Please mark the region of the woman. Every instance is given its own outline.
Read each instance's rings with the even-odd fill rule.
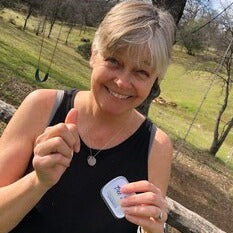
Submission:
[[[151,233],[163,233],[163,225],[167,218],[167,206],[165,198],[169,179],[172,154],[172,146],[168,137],[162,130],[154,128],[151,122],[134,109],[145,100],[149,93],[154,82],[160,82],[164,75],[169,61],[175,28],[171,16],[149,4],[139,1],[125,1],[112,8],[103,21],[97,31],[94,39],[90,64],[92,70],[90,91],[81,91],[73,90],[63,93],[56,90],[38,90],[30,94],[22,103],[6,128],[1,138],[0,147],[0,233],[11,232],[44,232],[60,233],[84,232],[93,233],[136,232],[139,225],[144,232]],[[118,176],[124,176],[131,182],[120,189],[123,194],[132,194],[121,200],[121,206],[126,218],[120,219],[114,218],[102,199],[100,193],[102,187],[109,181]]]

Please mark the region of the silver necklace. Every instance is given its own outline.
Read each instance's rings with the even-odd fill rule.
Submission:
[[[115,136],[111,138],[108,142],[104,144],[104,146],[93,155],[91,147],[89,147],[90,153],[90,154],[87,158],[87,162],[89,166],[93,167],[97,163],[96,156],[108,145],[115,139],[117,138],[117,137],[123,129],[123,126],[115,135]],[[90,143],[89,144],[90,146]]]

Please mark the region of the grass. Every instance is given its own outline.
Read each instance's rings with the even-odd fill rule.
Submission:
[[[0,41],[0,50],[1,58],[0,62],[6,70],[13,72],[15,76],[22,78],[39,87],[52,88],[56,86],[58,88],[63,88],[75,86],[79,88],[87,89],[89,85],[89,79],[90,71],[88,62],[83,59],[80,55],[75,52],[74,47],[70,45],[68,46],[64,44],[63,40],[66,35],[62,33],[55,55],[50,72],[51,78],[45,83],[37,83],[34,79],[34,74],[38,64],[39,55],[42,38],[33,32],[33,28],[36,24],[36,20],[33,19],[27,31],[22,31],[23,19],[23,15],[5,9],[3,14],[0,14],[6,19],[0,21],[1,30]],[[41,76],[44,76],[43,72],[47,72],[55,45],[60,25],[55,25],[51,39],[45,37],[44,45],[41,56],[40,64]],[[11,24],[7,20],[12,17],[16,18],[16,25]],[[74,35],[79,35],[78,29],[75,29],[71,35],[71,38],[74,38]],[[93,30],[87,30],[87,36],[93,35]],[[77,36],[76,40],[80,40],[81,36]],[[68,30],[64,26],[63,31]],[[76,43],[71,40],[70,44]],[[46,32],[47,35],[48,30]]]
[[[82,89],[88,89],[90,82],[90,70],[88,62],[81,57],[74,49],[81,44],[81,37],[92,39],[94,34],[95,29],[87,27],[86,34],[80,33],[79,25],[75,27],[70,35],[68,45],[64,44],[65,39],[69,28],[63,25],[61,35],[50,72],[50,76],[47,82],[43,83],[37,83],[34,77],[35,71],[38,65],[39,54],[42,36],[36,36],[34,31],[37,26],[40,19],[35,17],[30,18],[28,22],[28,27],[26,31],[22,31],[25,15],[5,8],[0,14],[0,26],[1,30],[0,37],[0,97],[5,99],[11,103],[18,105],[21,100],[10,88],[1,90],[1,88],[11,80],[18,80],[26,83],[36,88],[67,88],[74,87]],[[175,45],[173,53],[173,59],[164,80],[161,85],[161,96],[167,101],[176,103],[177,107],[166,106],[153,103],[151,106],[149,116],[160,127],[170,134],[174,140],[184,137],[210,83],[213,76],[210,71],[214,71],[217,64],[208,58],[213,56],[207,52],[194,57],[188,55],[179,47]],[[215,82],[208,95],[187,138],[187,142],[195,148],[198,148],[204,151],[210,147],[213,134],[214,125],[218,110],[222,103],[221,86],[218,82]],[[49,66],[56,41],[60,28],[60,24],[56,24],[49,40],[46,36],[40,62],[40,76],[43,77]],[[219,158],[227,163],[229,167],[233,168],[233,150],[233,131],[232,129],[217,155]],[[232,116],[233,102],[233,93],[231,93],[228,109],[224,115],[222,125]],[[8,21],[13,21],[14,25]]]
[[[178,107],[174,108],[167,106],[162,106],[158,104],[153,104],[150,110],[150,117],[162,128],[171,134],[174,139],[179,138],[184,138],[187,132],[196,112],[199,107],[201,102],[203,99],[213,77],[211,73],[206,71],[206,67],[202,66],[195,61],[195,57],[190,57],[186,55],[179,56],[180,52],[179,49],[175,49],[174,53],[175,53],[174,59],[168,70],[167,74],[161,85],[162,90],[161,95],[165,100],[169,102],[171,101],[176,103]],[[222,88],[219,82],[216,81],[210,90],[205,101],[200,110],[188,136],[186,141],[194,146],[203,150],[208,150],[212,142],[214,126],[218,111],[223,100],[222,94]],[[223,145],[217,154],[220,159],[224,161],[233,169],[233,155],[231,155],[233,146],[233,130],[231,130]],[[233,94],[232,91],[229,100],[229,106],[225,113],[221,123],[221,127],[232,117],[233,111]],[[208,69],[214,68],[212,63]],[[187,65],[182,65],[183,63]]]

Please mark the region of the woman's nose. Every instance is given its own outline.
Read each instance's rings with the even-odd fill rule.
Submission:
[[[119,86],[117,87],[124,88],[130,88],[132,84],[131,81],[131,76],[130,72],[126,71],[121,71],[116,75],[116,79],[115,77],[114,82]]]

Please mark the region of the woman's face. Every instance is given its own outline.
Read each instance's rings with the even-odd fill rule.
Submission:
[[[150,67],[146,62],[138,62],[142,64],[140,65],[136,63],[134,57],[128,58],[126,52],[123,50],[121,50],[113,56],[109,56],[103,57],[98,53],[91,56],[90,64],[92,68],[91,83],[91,90],[95,98],[97,105],[102,109],[100,110],[106,111],[111,114],[118,114],[132,111],[136,107],[140,105],[147,97],[156,78],[156,74]]]

